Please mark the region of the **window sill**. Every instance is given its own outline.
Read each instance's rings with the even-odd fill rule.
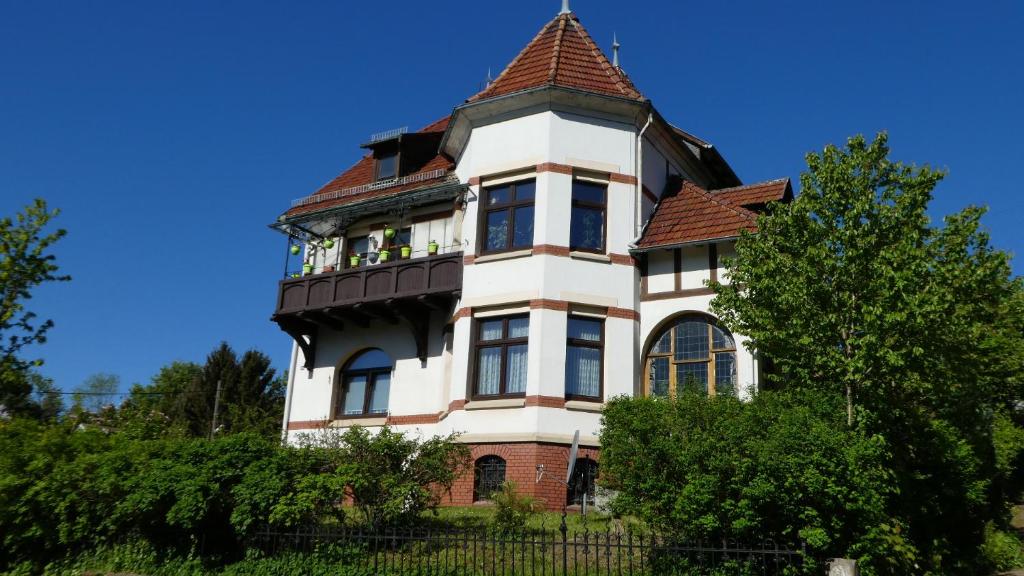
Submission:
[[[509,398],[507,399],[481,400],[475,400],[465,403],[464,410],[478,410],[491,409],[514,408],[524,407],[526,402],[525,398]]]
[[[531,256],[534,250],[530,249],[524,249],[498,253],[488,254],[475,257],[473,262],[475,264],[518,258]]]
[[[339,428],[357,426],[367,427],[376,426],[384,426],[387,422],[387,416],[382,416],[378,417],[357,417],[333,420],[328,426],[334,428]]]
[[[587,260],[605,263],[610,263],[611,259],[609,255],[601,253],[578,251],[570,251],[569,256],[574,259]]]
[[[602,412],[604,404],[597,400],[589,401],[591,400],[567,400],[565,403],[565,409],[569,410],[591,412]]]

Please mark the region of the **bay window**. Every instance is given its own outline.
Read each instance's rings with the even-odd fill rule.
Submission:
[[[607,193],[607,185],[584,180],[574,179],[572,186],[572,195],[570,233],[570,250],[604,253],[605,249],[605,232]]]
[[[481,253],[491,253],[529,248],[533,246],[534,219],[535,179],[493,186],[484,188],[481,195],[481,234],[482,238]]]
[[[514,316],[510,317],[480,319],[476,323],[474,397],[517,397],[524,396],[526,391],[527,373],[529,316]]]
[[[604,326],[602,320],[573,316],[568,316],[565,381],[565,398],[570,399],[601,400],[603,377]]]

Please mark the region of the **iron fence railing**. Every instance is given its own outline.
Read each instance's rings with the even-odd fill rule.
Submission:
[[[753,546],[733,541],[683,541],[657,535],[588,531],[564,535],[550,532],[510,533],[478,529],[387,528],[374,531],[358,528],[315,528],[290,531],[263,530],[254,535],[248,546],[269,556],[289,552],[325,554],[345,566],[345,574],[390,575],[582,576],[613,575],[779,575],[819,573],[818,563],[807,557],[804,547],[782,547],[773,542],[763,542]]]

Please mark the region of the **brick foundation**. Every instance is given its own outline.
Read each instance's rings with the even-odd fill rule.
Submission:
[[[505,480],[515,483],[520,494],[534,498],[548,510],[560,510],[566,497],[566,486],[560,482],[565,480],[567,460],[570,446],[566,444],[524,442],[520,443],[485,444],[471,444],[473,462],[484,456],[497,455],[505,460]],[[444,498],[444,505],[466,506],[473,505],[474,473],[471,469],[453,485],[451,496]],[[599,462],[599,449],[580,447],[577,458],[589,457]],[[536,482],[537,464],[544,464],[544,475],[540,483]]]

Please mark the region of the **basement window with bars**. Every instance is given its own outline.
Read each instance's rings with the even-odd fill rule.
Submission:
[[[485,501],[490,500],[494,493],[500,490],[502,485],[505,481],[506,463],[501,457],[494,455],[480,457],[476,462],[474,468],[474,488],[473,501]]]

